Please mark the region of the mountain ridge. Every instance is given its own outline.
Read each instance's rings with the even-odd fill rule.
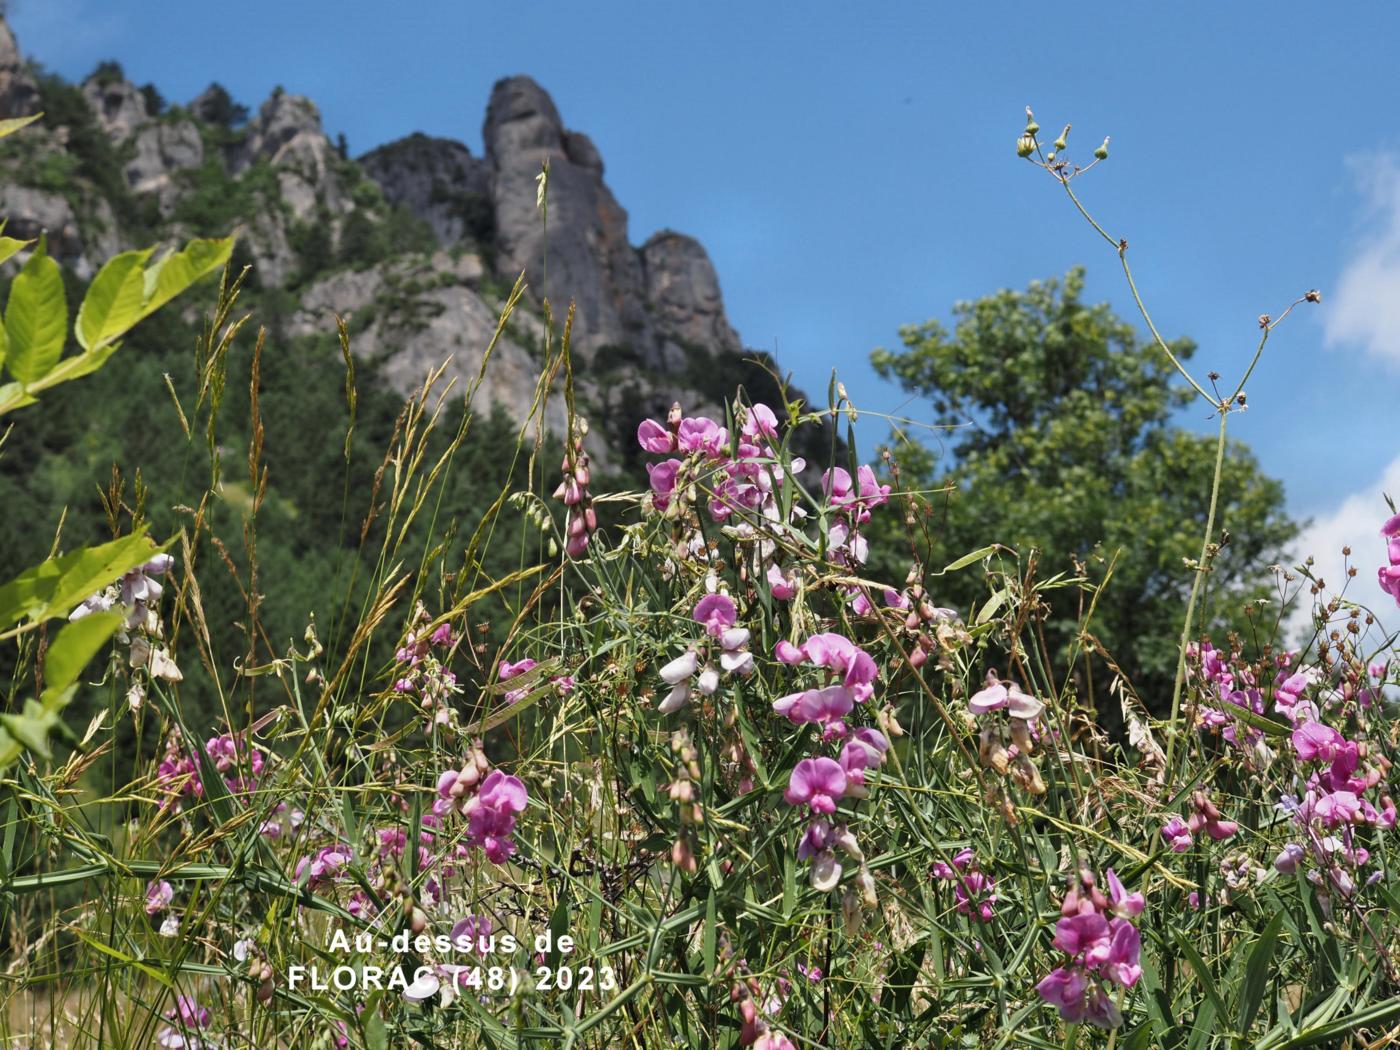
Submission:
[[[716,410],[740,382],[757,398],[777,397],[776,367],[767,354],[746,349],[725,312],[719,277],[701,242],[666,228],[633,245],[626,212],[604,180],[604,158],[587,134],[567,127],[549,93],[528,75],[498,80],[484,109],[482,156],[455,140],[414,132],[353,159],[326,134],[314,100],[277,89],[251,114],[215,85],[183,106],[166,106],[155,89],[130,83],[117,63],[104,63],[79,86],[37,74],[0,18],[0,116],[26,115],[45,107],[46,120],[0,158],[0,212],[19,236],[48,232],[53,254],[84,281],[111,253],[140,244],[241,231],[240,257],[252,265],[255,284],[279,293],[272,334],[294,337],[333,333],[335,312],[349,318],[353,352],[375,363],[383,380],[402,396],[417,388],[428,370],[450,357],[447,377],[462,387],[476,376],[507,290],[523,270],[529,285],[524,308],[497,344],[480,393],[519,421],[531,411],[540,362],[542,301],[577,304],[572,339],[580,401],[589,415],[603,422],[604,443],[628,461],[628,421],[663,410],[677,397],[692,411]],[[549,166],[547,226],[536,206],[536,178]],[[564,406],[555,398],[546,424],[562,429]]]

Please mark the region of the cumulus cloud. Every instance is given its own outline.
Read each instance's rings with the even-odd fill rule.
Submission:
[[[1326,345],[1358,345],[1380,356],[1400,363],[1400,156],[1387,152],[1349,158],[1348,162],[1366,198],[1367,210],[1358,249],[1343,269],[1323,313]]]
[[[1377,567],[1385,562],[1385,546],[1378,529],[1390,514],[1384,497],[1387,493],[1400,503],[1400,457],[1393,459],[1373,484],[1351,494],[1331,513],[1314,518],[1300,537],[1295,548],[1296,563],[1309,554],[1315,558],[1314,573],[1325,581],[1329,594],[1337,592],[1345,581],[1346,565],[1357,567],[1357,576],[1346,585],[1345,598],[1375,611],[1385,625],[1393,627],[1400,622],[1394,599],[1380,589],[1376,573]],[[1290,620],[1291,633],[1295,635],[1307,627],[1309,610],[1301,599]],[[1350,559],[1342,555],[1342,549],[1349,546],[1352,552]]]

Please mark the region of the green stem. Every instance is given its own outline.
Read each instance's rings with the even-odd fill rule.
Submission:
[[[1170,791],[1174,770],[1175,745],[1179,730],[1180,703],[1185,679],[1187,646],[1190,640],[1195,609],[1203,579],[1208,570],[1209,549],[1214,531],[1226,443],[1227,414],[1221,410],[1210,501],[1200,557],[1195,569],[1195,575],[1188,601],[1179,649],[1178,660],[1173,689],[1166,758],[1166,790]]]

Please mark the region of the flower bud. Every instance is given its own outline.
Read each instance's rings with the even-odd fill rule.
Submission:
[[[1053,142],[1053,148],[1058,152],[1067,149],[1067,137],[1071,127],[1068,123],[1064,128],[1060,136]]]
[[[1094,150],[1094,157],[1099,160],[1107,159],[1108,155],[1108,146],[1109,138],[1105,137],[1102,144]]]
[[[1035,150],[1035,142],[1034,137],[1028,133],[1023,135],[1017,140],[1016,153],[1018,157],[1025,158],[1029,157]]]

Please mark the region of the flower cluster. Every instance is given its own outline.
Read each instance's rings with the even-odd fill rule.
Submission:
[[[1062,1019],[1071,1023],[1087,1022],[1105,1030],[1122,1025],[1122,1018],[1113,989],[1131,989],[1140,978],[1140,934],[1133,921],[1142,913],[1146,902],[1140,893],[1127,893],[1112,868],[1104,871],[1109,891],[1107,896],[1098,888],[1093,873],[1087,870],[1081,871],[1078,881],[1065,895],[1054,938],[1054,944],[1067,958],[1036,986],[1043,1000],[1056,1007]]]
[[[174,683],[183,680],[182,673],[162,641],[163,633],[156,607],[164,588],[157,578],[168,574],[174,563],[173,556],[161,552],[138,567],[125,573],[117,583],[87,599],[70,613],[69,620],[76,621],[96,612],[106,612],[118,607],[126,612],[126,622],[116,636],[120,642],[129,646],[128,662],[133,671],[142,673],[133,676],[127,695],[128,706],[135,712],[144,704],[147,683],[142,676]]]
[[[1028,792],[1041,795],[1046,789],[1038,769],[1030,758],[1039,732],[1038,719],[1044,708],[1043,702],[1026,693],[1014,682],[1002,682],[994,671],[988,671],[983,688],[968,699],[968,710],[981,726],[979,733],[979,758],[983,766],[1003,775],[1009,772]],[[1005,724],[991,717],[997,711],[1003,711],[1009,716]]]
[[[1381,535],[1387,542],[1387,558],[1388,564],[1377,569],[1380,587],[1400,604],[1400,513],[1386,520],[1381,530]]]
[[[584,437],[588,430],[586,420],[579,418],[574,420],[574,432],[571,441],[567,443],[561,467],[563,478],[554,493],[554,498],[560,500],[567,508],[565,549],[570,558],[580,558],[586,550],[592,535],[597,531],[598,524],[589,489],[591,477],[588,456],[584,450]]]
[[[456,729],[457,713],[452,706],[452,698],[462,691],[453,672],[447,667],[445,662],[457,641],[450,624],[444,622],[433,628],[427,610],[420,604],[415,608],[413,620],[403,643],[396,651],[395,660],[400,665],[394,685],[394,692],[410,699],[415,699],[420,710],[432,724],[450,729]]]
[[[1185,822],[1177,814],[1169,818],[1160,830],[1159,834],[1171,851],[1179,853],[1190,849],[1194,841],[1194,836],[1203,832],[1210,838],[1217,841],[1228,839],[1237,832],[1238,826],[1235,822],[1223,819],[1219,810],[1204,792],[1197,791],[1192,796],[1192,810]]]
[[[700,599],[693,611],[693,619],[704,627],[704,638],[694,644],[683,654],[665,665],[660,672],[660,678],[672,689],[657,707],[662,714],[672,714],[690,701],[695,692],[708,697],[718,689],[721,673],[743,677],[753,673],[754,659],[747,647],[752,633],[746,628],[737,626],[737,608],[733,600],[725,594],[709,593]]]
[[[216,1050],[216,1044],[197,1034],[211,1026],[211,1016],[209,1010],[201,1006],[194,997],[179,993],[176,997],[175,1006],[163,1015],[168,1024],[156,1033],[156,1044],[166,1050]]]
[[[997,902],[996,883],[991,877],[980,871],[974,851],[970,848],[964,848],[953,857],[951,865],[943,861],[934,862],[930,873],[937,879],[954,882],[955,906],[958,913],[989,923],[993,917],[993,905]]]
[[[179,811],[181,798],[201,799],[206,792],[200,773],[200,764],[195,753],[186,747],[180,729],[175,726],[167,737],[165,751],[156,771],[156,788],[164,797],[161,808]],[[222,734],[209,738],[204,745],[204,751],[214,768],[222,775],[228,791],[236,797],[249,795],[256,790],[265,764],[264,754],[256,747],[249,747],[243,741],[241,734]]]
[[[437,782],[438,799],[432,808],[437,817],[444,818],[455,812],[467,819],[466,840],[470,845],[480,847],[492,863],[502,864],[516,851],[512,837],[517,817],[528,804],[528,793],[522,781],[497,769],[491,769],[483,751],[478,744],[469,755],[460,770],[447,770],[440,775]]]
[[[836,887],[843,871],[836,850],[860,864],[855,887],[842,903],[848,927],[853,924],[858,901],[872,907],[875,903],[875,885],[855,836],[846,823],[826,819],[836,813],[838,801],[846,797],[866,797],[866,772],[883,764],[890,742],[882,731],[869,727],[850,728],[845,719],[857,703],[864,704],[873,697],[877,669],[873,659],[841,634],[825,633],[811,635],[801,647],[784,641],[778,644],[776,656],[780,662],[791,665],[809,663],[825,670],[824,683],[786,696],[773,703],[773,710],[795,724],[820,725],[822,742],[843,744],[837,760],[823,755],[803,758],[793,767],[784,797],[789,804],[806,810],[810,819],[797,850],[798,858],[812,861],[811,884],[822,893]]]

